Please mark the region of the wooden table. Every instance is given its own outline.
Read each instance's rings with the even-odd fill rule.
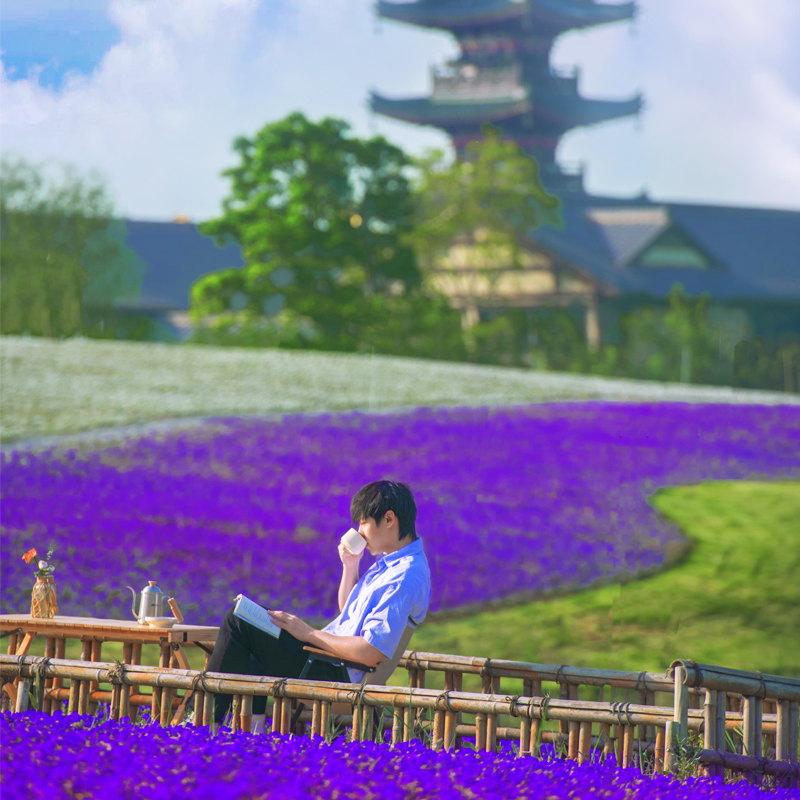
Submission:
[[[176,624],[171,628],[157,628],[139,624],[135,621],[62,616],[58,615],[50,619],[35,618],[25,614],[0,615],[0,631],[9,636],[8,654],[27,655],[35,636],[46,637],[45,657],[64,658],[67,639],[79,639],[82,643],[81,661],[102,662],[102,643],[120,641],[123,645],[123,664],[141,664],[142,644],[154,644],[160,647],[160,668],[190,668],[183,649],[185,645],[198,646],[206,652],[206,666],[218,633],[218,627]],[[139,705],[151,705],[151,716],[165,725],[170,722],[173,706],[178,706],[172,721],[173,725],[182,720],[191,692],[186,692],[180,701],[174,695],[174,690],[154,688],[151,695],[140,694],[138,686],[115,686],[112,691],[100,691],[97,682],[72,681],[69,689],[63,688],[63,678],[50,678],[45,681],[44,696],[41,700],[43,712],[54,714],[61,709],[62,700],[69,700],[69,712],[94,714],[98,702],[109,702],[115,719],[125,715],[135,722]],[[16,684],[7,683],[2,687],[12,703],[16,703]]]

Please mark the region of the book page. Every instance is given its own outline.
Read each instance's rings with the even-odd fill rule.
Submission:
[[[277,638],[279,637],[281,630],[274,622],[266,609],[244,596],[240,594],[237,598],[236,604],[234,608],[234,615],[248,622],[263,631]]]

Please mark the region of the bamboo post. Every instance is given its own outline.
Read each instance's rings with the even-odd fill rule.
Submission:
[[[361,721],[360,706],[357,702],[352,705],[352,726],[350,730],[350,741],[352,742],[361,741],[360,726]]]
[[[9,635],[9,641],[7,651],[8,655],[15,655],[17,650],[18,635],[15,633]]]
[[[66,638],[60,637],[55,640],[55,658],[60,659],[64,659],[65,654]],[[51,702],[51,715],[59,714],[63,713],[62,704],[60,700],[53,699]],[[59,689],[63,687],[63,678],[56,676],[51,683],[52,689]]]
[[[655,773],[663,773],[665,770],[665,729],[660,727],[656,727],[655,750]]]
[[[409,706],[404,709],[404,719],[403,742],[407,743],[414,739],[415,731],[415,713],[411,703]]]
[[[141,665],[142,643],[134,643],[132,647],[131,659],[130,663],[133,665]],[[130,705],[128,715],[131,722],[136,723],[138,712],[138,705]],[[137,694],[139,693],[139,686],[135,684],[130,686],[130,695]]]
[[[445,712],[446,711],[437,709],[434,713],[434,719],[432,739],[432,749],[437,752],[443,748],[444,740]]]
[[[686,673],[685,667],[677,666],[674,670],[674,714],[673,719],[678,725],[677,735],[681,744],[685,743],[688,737],[688,716],[689,702],[688,688],[685,683]]]
[[[614,752],[612,736],[612,726],[609,724],[601,724],[600,726],[603,750],[603,761]]]
[[[404,709],[396,705],[393,709],[392,731],[391,744],[394,745],[401,743],[403,739]]]
[[[291,698],[287,697],[281,697],[281,724],[280,731],[281,735],[289,735],[291,732]]]
[[[176,691],[171,688],[163,688],[161,692],[160,723],[162,727],[168,727],[172,716],[172,699]],[[178,663],[170,644],[166,644],[162,646],[162,652],[161,659],[166,661],[165,666],[172,669],[177,667]]]
[[[426,673],[426,669],[419,668],[416,672],[416,688],[421,689],[425,689]],[[423,719],[424,711],[423,707],[418,707],[416,715],[416,723],[421,725]]]
[[[570,699],[570,687],[568,683],[564,682],[559,682],[559,699],[565,700]],[[560,720],[558,724],[559,726],[559,733],[563,735],[568,735],[568,723],[564,720]]]
[[[577,721],[570,721],[568,724],[568,758],[571,760],[578,760],[579,744],[579,737],[580,723]]]
[[[790,717],[789,708],[790,704],[788,700],[782,700],[777,702],[776,743],[775,747],[776,753],[776,760],[783,761],[790,761],[789,734],[789,729]]]
[[[151,718],[155,721],[160,719],[160,711],[162,703],[162,689],[158,687],[154,687],[152,691],[152,699]],[[168,644],[160,647],[159,663],[159,667],[163,669],[168,667],[170,657]]]
[[[253,695],[249,694],[242,695],[241,718],[241,729],[243,733],[251,733],[252,719]]]
[[[462,746],[462,737],[456,733],[459,725],[462,724],[462,712],[459,711],[455,713],[454,722],[454,747],[456,750],[460,750]],[[459,692],[463,691],[463,674],[457,671],[454,675],[454,691]]]
[[[92,638],[91,645],[91,651],[90,660],[95,663],[102,662],[102,642]],[[88,714],[95,716],[97,709],[97,702],[91,701],[91,696],[93,692],[99,691],[99,685],[97,681],[92,680],[89,684],[89,701],[87,706]]]
[[[458,715],[456,711],[444,710],[443,737],[443,746],[446,751],[450,750],[454,747],[455,741],[455,732],[458,720]],[[453,670],[445,672],[445,691],[456,691],[456,674]]]
[[[53,702],[49,695],[49,690],[53,684],[53,678],[48,678],[43,681],[43,691],[42,710],[45,714],[49,714],[53,713]],[[55,658],[55,637],[46,637],[45,651],[44,652],[45,658]]]
[[[519,757],[532,755],[531,731],[532,727],[532,720],[528,717],[522,717],[520,722]],[[534,693],[533,680],[529,679],[523,679],[523,696],[528,697],[533,697]]]
[[[235,694],[232,700],[232,708],[231,731],[235,733],[241,730],[241,718],[242,696],[243,695]]]
[[[717,698],[718,692],[715,690],[706,690],[704,705],[703,744],[705,750],[715,750],[719,749],[717,737],[718,733],[717,720]],[[716,765],[708,765],[702,768],[706,777],[712,777],[716,775]]]
[[[361,712],[362,716],[360,728],[360,741],[373,741],[373,728],[374,714],[373,707],[364,703],[361,708]]]
[[[621,723],[614,726],[615,733],[616,755],[616,763],[620,768],[623,764],[624,756],[624,731],[625,727]]]
[[[324,737],[327,736],[327,732],[329,724],[331,704],[324,700],[321,702],[320,719],[320,735]]]
[[[84,715],[88,713],[88,703],[90,688],[90,682],[84,680],[79,681],[78,713]],[[91,639],[81,639],[82,644],[81,661],[91,661],[92,642]]]
[[[788,736],[789,754],[789,760],[792,764],[797,765],[800,754],[798,751],[800,747],[800,703],[796,702],[790,702],[789,707],[789,732]],[[798,779],[796,774],[787,778],[784,782],[787,788],[795,789],[798,788]]]
[[[634,725],[624,725],[623,744],[623,753],[622,768],[631,768],[633,765],[633,754],[635,727]]]
[[[310,734],[312,738],[320,735],[321,701],[315,699],[312,703],[312,718]]]
[[[194,727],[201,727],[203,723],[205,711],[205,704],[206,694],[202,689],[194,692],[194,708],[193,723]]]
[[[488,714],[486,718],[486,752],[494,753],[496,751],[497,735],[498,718],[497,714]],[[483,693],[498,694],[500,690],[500,679],[498,676],[484,675],[482,683],[485,688]]]
[[[578,762],[580,766],[590,760],[591,756],[591,740],[592,722],[584,722],[580,724]]]
[[[476,737],[475,742],[475,747],[476,751],[481,752],[487,750],[487,714],[480,712],[475,714]]]
[[[209,691],[204,691],[203,712],[202,722],[204,727],[212,727],[214,719],[215,695]]]
[[[15,713],[22,713],[28,710],[31,681],[28,679],[23,679],[18,683],[16,698]]]
[[[665,757],[667,770],[674,775],[678,772],[679,750],[678,738],[679,736],[679,724],[673,720],[667,720],[665,727],[665,745],[666,743]]]
[[[282,698],[275,696],[273,700],[272,723],[272,733],[281,733]]]
[[[121,687],[119,717],[120,721],[129,719],[130,709],[130,702],[131,686],[125,682]],[[123,643],[123,664],[130,665],[132,661],[132,655],[133,647],[132,643]]]
[[[726,730],[726,719],[727,695],[725,691],[717,691],[716,714],[716,734],[717,748],[721,753],[725,752],[727,743]],[[715,774],[724,778],[724,774],[725,770],[723,765],[717,765]]]

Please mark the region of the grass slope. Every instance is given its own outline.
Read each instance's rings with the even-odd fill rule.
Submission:
[[[413,638],[413,649],[599,668],[659,671],[666,668],[673,659],[686,657],[700,662],[800,677],[800,501],[800,483],[767,483],[727,482],[662,490],[651,500],[657,509],[678,524],[695,545],[682,563],[652,578],[499,610],[492,610],[459,620],[424,624]]]
[[[613,400],[800,404],[800,395],[612,379],[496,367],[352,354],[246,349],[72,339],[64,341],[16,337],[0,337],[0,406],[3,410],[0,437],[4,442],[157,420],[211,416],[452,405],[469,406],[503,405],[564,400]]]

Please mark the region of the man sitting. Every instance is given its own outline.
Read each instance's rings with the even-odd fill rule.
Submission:
[[[305,665],[308,653],[302,649],[305,644],[329,651],[343,659],[372,667],[393,655],[408,624],[419,625],[426,616],[431,593],[430,573],[422,542],[416,534],[415,525],[417,510],[412,493],[406,484],[385,480],[367,483],[351,501],[351,516],[369,551],[377,560],[360,579],[358,567],[363,551],[356,556],[339,543],[342,576],[338,592],[339,615],[321,630],[315,629],[293,614],[282,611],[269,611],[276,625],[282,629],[277,639],[234,615],[232,608],[223,620],[207,669],[211,672],[265,675],[297,679]],[[345,669],[324,661],[314,661],[307,678],[314,680],[361,682],[365,672],[350,668]],[[221,724],[230,707],[233,696],[217,694],[213,716]],[[253,701],[254,731],[262,724],[266,708],[266,696],[256,696]]]

